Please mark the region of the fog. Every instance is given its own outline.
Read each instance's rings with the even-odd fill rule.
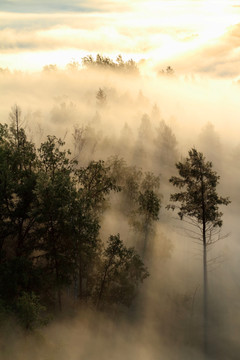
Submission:
[[[177,71],[171,76],[162,75],[157,71],[148,71],[146,63],[140,75],[116,73],[104,69],[100,71],[68,68],[64,70],[47,68],[39,73],[5,72],[0,74],[0,109],[1,123],[9,122],[9,113],[13,104],[21,106],[23,125],[29,137],[39,146],[49,134],[61,137],[81,165],[87,165],[89,161],[102,159],[107,162],[112,157],[124,158],[126,166],[135,166],[160,176],[161,209],[145,262],[150,275],[140,287],[138,296],[129,309],[123,309],[118,313],[109,315],[92,310],[68,306],[64,312],[46,326],[26,335],[13,319],[1,326],[0,359],[72,360],[131,359],[147,360],[160,359],[239,359],[240,306],[239,302],[240,288],[239,265],[240,261],[239,224],[238,214],[240,206],[239,185],[240,165],[239,161],[240,151],[239,128],[240,109],[239,105],[240,87],[239,83],[228,78],[216,79],[189,74],[178,76]],[[185,158],[192,147],[202,151],[206,159],[213,162],[213,167],[221,177],[218,191],[223,197],[230,196],[231,204],[223,209],[223,220],[222,235],[228,235],[213,246],[209,252],[209,311],[210,324],[209,336],[210,350],[208,358],[203,352],[202,315],[202,247],[189,237],[184,226],[175,213],[166,210],[170,194],[175,190],[167,179],[176,174],[175,162]],[[136,246],[139,235],[131,227],[126,211],[121,211],[117,205],[119,194],[111,194],[101,222],[101,236],[104,240],[111,234],[119,233],[126,244]],[[97,99],[99,89],[103,90],[106,98],[103,104]]]

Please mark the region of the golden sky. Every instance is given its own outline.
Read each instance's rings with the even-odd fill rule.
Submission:
[[[1,0],[0,9],[0,42],[1,46],[0,67],[5,68],[24,70],[40,70],[45,64],[56,64],[61,68],[73,60],[80,61],[81,57],[90,53],[94,54],[99,53],[113,57],[121,53],[125,59],[132,58],[137,61],[145,58],[152,67],[171,65],[180,72],[187,71],[211,74],[215,76],[237,76],[237,65],[240,69],[240,3],[234,0],[155,0],[107,1],[87,0],[83,1],[71,0],[44,0],[40,1],[30,0]]]

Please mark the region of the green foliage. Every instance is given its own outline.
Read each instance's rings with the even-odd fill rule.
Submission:
[[[228,205],[230,202],[228,198],[224,198],[218,195],[216,188],[219,183],[220,178],[212,168],[212,163],[206,160],[202,153],[193,148],[188,152],[189,156],[182,162],[178,162],[176,166],[178,170],[179,176],[172,176],[169,181],[181,191],[175,193],[170,196],[170,201],[179,203],[181,205],[168,205],[167,208],[174,210],[177,206],[178,210],[178,215],[180,219],[187,222],[187,225],[192,225],[194,229],[187,229],[189,236],[198,241],[203,247],[203,342],[205,355],[208,353],[208,328],[209,324],[208,311],[208,290],[207,251],[208,247],[212,245],[220,239],[220,229],[222,225],[222,218],[223,213],[219,211],[219,205]]]
[[[51,176],[54,177],[56,171],[71,172],[77,163],[76,161],[69,160],[68,155],[71,155],[70,151],[61,150],[65,143],[60,139],[58,139],[54,136],[48,136],[46,142],[42,143],[39,149],[39,155],[41,162],[42,167],[46,173],[50,173]]]
[[[121,194],[121,198],[119,202],[120,210],[126,214],[130,225],[140,236],[140,241],[136,241],[143,257],[146,255],[146,251],[150,242],[154,235],[155,222],[159,219],[159,215],[162,197],[159,191],[160,185],[160,178],[149,171],[144,173],[141,170],[135,167],[131,167],[127,166],[123,159],[114,157],[109,160],[113,176],[120,185],[122,189]]]
[[[119,185],[121,189],[122,205],[122,211],[126,211],[128,216],[132,216],[137,213],[140,214],[143,214],[145,208],[146,211],[148,205],[149,209],[151,205],[149,202],[147,206],[147,197],[150,201],[151,198],[155,203],[155,210],[158,206],[156,204],[158,201],[159,205],[159,211],[160,209],[161,195],[159,194],[160,180],[159,176],[155,176],[152,172],[147,172],[143,173],[142,170],[134,166],[127,166],[124,160],[117,157],[109,158],[109,164],[114,181]],[[156,221],[156,215],[155,218]]]
[[[36,166],[36,154],[34,145],[27,140],[25,132],[20,126],[21,122],[21,112],[19,107],[15,106],[10,114],[11,122],[10,129],[6,126],[1,126],[0,145],[0,197],[1,201],[0,206],[1,210],[0,214],[0,248],[1,258],[8,250],[8,243],[12,244],[10,250],[20,255],[27,251],[27,238],[35,220],[31,215],[32,206],[34,201],[34,188],[36,180],[36,175],[34,170]]]
[[[45,307],[40,304],[40,300],[38,296],[32,292],[31,293],[23,292],[22,293],[18,298],[16,302],[16,310],[17,316],[21,325],[27,330],[32,330],[37,327],[41,325],[45,325],[47,322],[43,315],[46,310]]]
[[[158,214],[159,216],[160,206],[160,201],[156,194],[151,190],[145,190],[144,193],[140,193],[138,201],[139,203],[139,213],[141,214],[145,214],[147,219],[150,220],[155,220],[155,221],[159,219]]]
[[[203,232],[206,230],[209,234],[209,243],[213,240],[212,238],[215,234],[214,229],[222,227],[222,212],[219,211],[219,205],[228,205],[230,202],[228,198],[224,198],[218,195],[216,189],[220,178],[215,171],[212,170],[212,162],[206,161],[202,153],[193,148],[189,152],[189,157],[186,158],[184,162],[179,162],[176,164],[180,177],[172,176],[169,181],[176,187],[183,191],[170,195],[170,201],[180,203],[180,206],[170,205],[166,208],[174,210],[177,206],[180,219],[186,218],[192,221],[197,221],[197,224],[204,226]]]
[[[116,179],[112,177],[110,171],[110,167],[105,165],[104,161],[100,160],[98,161],[91,161],[89,165],[84,168],[80,168],[78,172],[78,180],[81,187],[79,191],[85,202],[87,206],[99,211],[104,210],[105,201],[105,197],[112,191],[120,191],[121,187],[116,184]]]
[[[99,271],[99,278],[95,292],[96,303],[98,307],[103,307],[106,305],[117,304],[121,304],[126,306],[130,306],[133,299],[136,295],[138,284],[144,280],[149,275],[142,261],[133,248],[128,248],[123,244],[119,234],[115,236],[111,235],[107,243],[107,247],[104,249]]]
[[[36,221],[38,224],[37,231],[35,235],[38,239],[36,248],[40,253],[45,262],[45,267],[46,271],[52,280],[51,287],[57,289],[57,293],[59,308],[61,308],[61,289],[66,285],[71,283],[71,279],[73,272],[72,254],[73,240],[71,234],[71,224],[73,204],[77,195],[77,191],[75,187],[75,168],[76,162],[68,159],[67,155],[71,155],[69,151],[62,150],[64,143],[59,139],[49,136],[46,142],[42,144],[39,150],[40,162],[38,177],[36,185],[36,194],[37,198],[36,207]]]
[[[116,180],[111,175],[109,166],[106,166],[104,161],[93,161],[85,168],[80,168],[77,172],[79,188],[77,194],[74,211],[74,235],[74,259],[76,265],[75,272],[75,276],[78,280],[78,285],[79,289],[78,294],[78,298],[87,300],[91,296],[95,281],[95,266],[97,261],[99,261],[99,252],[101,248],[101,242],[99,238],[100,220],[101,215],[107,206],[106,198],[111,191],[120,191],[120,187],[116,184]],[[86,285],[82,286],[84,282]]]
[[[45,312],[55,309],[61,310],[64,303],[63,294],[74,294],[79,300],[99,304],[119,304],[129,305],[135,296],[138,283],[148,276],[143,264],[133,249],[127,249],[118,236],[110,238],[108,246],[104,247],[99,235],[102,214],[109,205],[109,196],[112,191],[119,192],[121,187],[113,173],[110,165],[101,160],[91,162],[85,167],[79,166],[77,160],[71,160],[71,152],[65,149],[63,141],[54,136],[48,136],[37,151],[34,144],[28,140],[23,125],[20,107],[14,106],[10,115],[11,126],[0,124],[0,291],[1,314],[15,314],[24,328],[30,331],[44,322]],[[133,202],[141,202],[142,210],[156,212],[156,204],[153,204],[154,210],[137,198],[147,191],[149,181],[146,177],[145,184],[133,194]],[[129,194],[134,188],[135,184],[132,174],[126,181],[122,178],[124,184],[129,183]]]
[[[186,190],[178,193],[172,194],[169,200],[176,202],[181,202],[179,214],[180,218],[182,218],[186,215],[196,218],[201,224],[203,215],[202,202],[202,192],[204,192],[204,199],[206,215],[206,222],[213,222],[214,226],[222,226],[222,221],[221,219],[222,213],[218,211],[218,205],[226,205],[230,202],[227,198],[219,197],[216,191],[216,187],[219,182],[220,176],[218,176],[216,172],[212,170],[212,162],[206,162],[202,153],[197,152],[196,148],[189,151],[189,156],[184,163],[180,162],[176,164],[180,177],[171,177],[170,182],[175,186],[181,189],[185,188]]]

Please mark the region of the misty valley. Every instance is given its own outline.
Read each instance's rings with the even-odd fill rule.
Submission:
[[[180,77],[170,65],[153,74],[142,74],[134,60],[124,61],[120,54],[115,60],[99,55],[82,58],[82,65],[73,60],[63,71],[53,64],[46,65],[41,72],[30,73],[12,72],[2,69],[0,79],[5,91],[2,96],[0,136],[0,359],[73,360],[133,359],[144,360],[167,359],[172,360],[239,359],[240,303],[240,263],[239,222],[240,198],[239,193],[240,157],[239,124],[239,82],[227,86],[224,81],[194,77]]]

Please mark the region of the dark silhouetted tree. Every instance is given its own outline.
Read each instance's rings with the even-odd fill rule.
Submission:
[[[106,105],[107,100],[107,96],[105,92],[102,88],[99,88],[99,89],[96,95],[97,103],[98,106],[102,107]]]
[[[115,182],[110,173],[110,168],[102,161],[92,162],[86,167],[79,169],[77,173],[78,177],[78,184],[79,188],[77,193],[77,197],[75,203],[74,218],[73,222],[74,226],[74,249],[75,275],[78,280],[78,297],[80,300],[87,299],[91,296],[95,273],[94,272],[95,261],[99,259],[99,250],[101,243],[99,238],[100,218],[101,215],[107,205],[107,195],[112,191],[119,191],[120,187],[115,184]]]
[[[121,304],[126,306],[130,306],[133,300],[136,295],[138,284],[144,280],[149,275],[148,272],[140,258],[135,252],[134,248],[127,248],[123,243],[119,235],[114,236],[110,236],[106,247],[103,252],[103,254],[99,268],[98,282],[97,283],[95,293],[96,304],[98,308],[104,307],[104,305],[110,305]]]
[[[82,62],[83,66],[87,68],[118,71],[119,72],[123,72],[126,74],[138,74],[139,72],[136,62],[132,59],[128,60],[129,61],[124,61],[121,55],[118,55],[116,61],[115,61],[108,57],[98,54],[97,55],[95,60],[92,55],[88,55],[82,58]]]
[[[212,168],[212,163],[205,160],[204,155],[195,149],[191,149],[187,158],[182,162],[178,162],[176,165],[180,177],[172,176],[169,181],[176,187],[180,189],[180,191],[171,195],[169,200],[175,203],[179,203],[179,205],[168,205],[167,208],[173,210],[178,208],[178,217],[194,227],[194,230],[189,230],[191,237],[199,241],[203,247],[203,292],[204,344],[206,354],[208,350],[208,292],[207,269],[207,250],[209,246],[213,245],[216,241],[220,239],[220,229],[222,226],[222,212],[219,211],[219,205],[227,205],[230,203],[229,199],[219,196],[216,190],[220,178]]]
[[[73,178],[76,161],[69,160],[68,156],[71,152],[62,149],[64,142],[54,136],[48,136],[47,141],[40,146],[39,153],[40,161],[36,190],[37,199],[36,208],[38,226],[36,237],[38,234],[38,245],[37,249],[42,253],[42,257],[46,262],[45,270],[49,278],[52,278],[52,288],[55,288],[57,292],[57,299],[60,310],[62,306],[61,294],[63,287],[71,283],[71,278],[73,271],[71,233],[71,227],[72,209],[76,194],[75,184]]]
[[[160,75],[169,76],[173,76],[175,74],[174,70],[171,66],[167,66],[166,69],[162,69],[159,73]]]

